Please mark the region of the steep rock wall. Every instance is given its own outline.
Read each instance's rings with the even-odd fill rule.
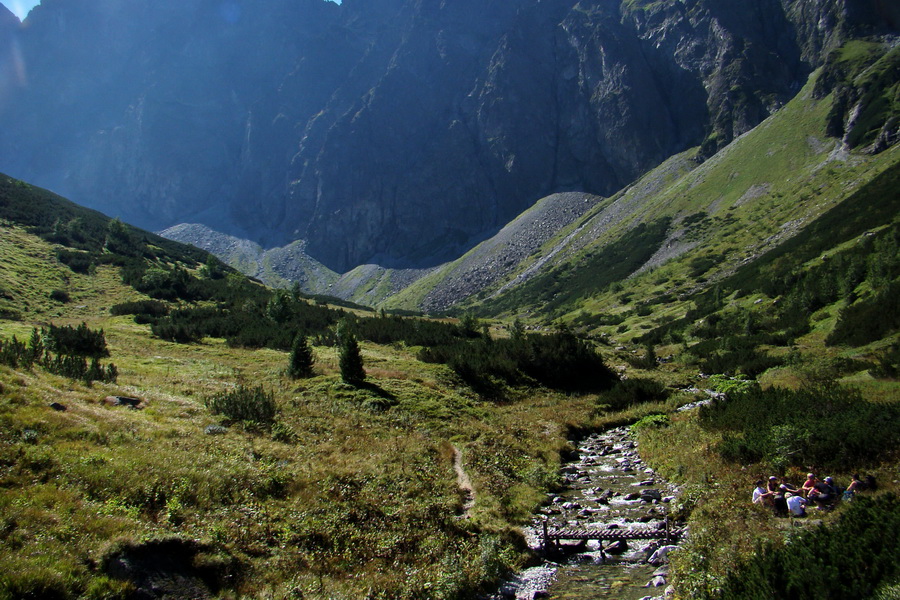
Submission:
[[[564,190],[609,195],[679,150],[700,144],[708,155],[762,120],[791,97],[828,51],[846,36],[895,31],[898,8],[883,0],[665,0],[657,3],[640,0],[345,0],[340,6],[324,0],[188,0],[177,3],[142,0],[45,0],[16,32],[23,69],[16,79],[6,59],[0,77],[0,169],[144,227],[159,228],[192,221],[272,247],[303,238],[311,255],[340,273],[365,262],[392,267],[426,267],[453,258],[494,233],[539,198]]]

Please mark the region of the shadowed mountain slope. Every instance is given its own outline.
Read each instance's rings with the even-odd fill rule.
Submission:
[[[851,3],[804,0],[766,0],[762,2],[516,0],[512,1],[350,0],[339,5],[327,1],[191,0],[184,2],[46,0],[15,30],[16,58],[0,49],[0,169],[137,225],[155,229],[193,222],[273,249],[304,239],[306,253],[337,273],[365,263],[391,267],[430,267],[459,256],[500,229],[536,201],[553,193],[574,191],[609,197],[672,155],[700,145],[703,158],[749,130],[789,100],[833,48],[848,37],[896,32],[898,10],[890,2],[868,0]]]

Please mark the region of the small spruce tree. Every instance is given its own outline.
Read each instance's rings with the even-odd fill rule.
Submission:
[[[288,373],[292,378],[302,378],[311,377],[313,374],[314,357],[312,349],[305,335],[298,335],[294,341],[290,355]]]
[[[366,375],[358,343],[355,336],[349,329],[349,325],[343,320],[338,327],[337,333],[339,348],[339,364],[342,380],[347,383],[354,384],[362,383],[365,379]]]
[[[644,368],[649,369],[655,369],[657,366],[657,357],[654,346],[648,343],[645,347]]]
[[[33,328],[29,343],[30,357],[30,362],[35,363],[39,363],[43,357],[45,350],[43,341],[43,337],[37,328]]]

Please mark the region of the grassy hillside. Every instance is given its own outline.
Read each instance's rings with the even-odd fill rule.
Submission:
[[[144,234],[133,230],[127,257],[112,251],[121,224],[78,210],[40,190],[4,178],[0,208],[6,218],[0,240],[4,315],[0,328],[5,353],[14,338],[28,341],[36,327],[85,325],[91,331],[102,332],[118,374],[115,383],[87,382],[51,374],[42,363],[0,366],[0,586],[0,598],[126,598],[154,584],[184,597],[251,596],[326,598],[464,598],[528,558],[515,531],[557,479],[556,470],[570,430],[600,425],[607,418],[595,411],[593,395],[578,396],[503,384],[502,399],[481,396],[447,365],[418,361],[415,346],[361,342],[367,381],[357,386],[342,382],[336,345],[314,345],[314,376],[302,380],[287,377],[288,352],[203,336],[189,343],[175,343],[153,334],[142,313],[113,316],[111,307],[161,305],[189,313],[210,305],[229,306],[227,296],[214,300],[220,282],[249,295],[239,302],[242,311],[273,310],[290,299],[229,276],[217,280],[204,256],[137,242]],[[211,397],[244,389],[257,401],[270,394],[277,410],[269,422],[241,422],[210,412]],[[56,218],[13,223],[16,205],[45,202]],[[458,452],[475,489],[475,506],[466,510],[467,492],[459,487],[452,464]],[[90,259],[83,271],[60,262],[67,252],[84,252]],[[84,239],[52,242],[35,235],[61,228]],[[173,290],[148,285],[165,274],[184,297],[160,298]],[[136,409],[106,399],[118,396],[140,400]],[[309,303],[309,316],[334,310]],[[145,275],[136,281],[130,274],[140,261]],[[82,228],[95,225],[98,236],[83,235]],[[645,413],[641,407],[625,419]]]
[[[362,385],[342,382],[337,346],[328,343],[332,309],[265,289],[234,276],[216,279],[214,264],[201,256],[144,243],[119,245],[148,266],[139,281],[129,275],[136,265],[114,251],[121,224],[96,217],[104,243],[92,246],[89,235],[54,243],[35,235],[44,229],[5,222],[0,245],[4,276],[0,336],[7,350],[12,337],[28,341],[35,328],[85,324],[90,331],[102,331],[118,375],[115,382],[87,382],[52,374],[41,364],[0,367],[0,598],[129,598],[151,587],[182,597],[369,598],[467,598],[528,558],[516,530],[558,482],[557,469],[573,435],[654,415],[640,431],[645,456],[687,491],[679,511],[697,533],[676,566],[683,597],[700,597],[745,567],[742,558],[758,539],[777,549],[784,541],[778,521],[746,503],[748,479],[775,469],[793,478],[822,460],[815,454],[795,459],[779,451],[756,454],[754,443],[770,448],[768,437],[753,441],[718,417],[674,410],[698,396],[674,389],[701,384],[695,364],[681,358],[659,364],[637,352],[601,347],[606,360],[630,378],[607,392],[560,393],[537,385],[531,375],[510,375],[510,363],[494,364],[484,377],[471,379],[478,362],[422,362],[422,347],[401,341],[386,324],[414,324],[412,331],[468,336],[479,352],[462,349],[463,356],[508,352],[523,331],[490,328],[491,342],[472,318],[454,325],[371,316],[356,321],[367,377]],[[114,316],[110,308],[157,302],[175,313],[198,316],[211,302],[227,309],[231,299],[157,299],[171,291],[146,285],[167,270],[181,264],[190,284],[175,286],[185,294],[215,297],[221,280],[239,297],[231,312],[278,314],[280,303],[328,322],[314,345],[314,376],[302,380],[287,377],[288,351],[205,335],[183,344],[162,339],[140,313]],[[851,470],[866,469],[892,491],[898,457],[877,444],[898,445],[869,435],[853,447],[864,449],[828,466],[844,482]],[[896,408],[896,373],[877,371],[875,362],[840,359],[855,391],[846,411],[877,397]],[[769,382],[822,381],[821,333],[812,332],[808,343],[818,345],[762,378]],[[238,421],[212,412],[210,399],[240,392],[257,402],[274,401],[274,418],[261,422]],[[39,190],[5,179],[2,211],[21,200],[50,199],[53,214],[69,206]],[[821,260],[815,227],[806,239],[797,235],[793,255]],[[837,414],[825,442],[866,429]],[[93,258],[83,272],[60,261],[78,244]],[[825,422],[791,416],[801,440],[805,431],[820,433]],[[452,464],[459,453],[474,490],[461,488]],[[106,400],[117,395],[140,400],[137,409]],[[895,432],[896,413],[886,412],[882,431]],[[63,224],[94,218],[75,210]],[[854,228],[849,227],[843,247],[853,248]],[[884,519],[880,508],[864,518]],[[658,354],[676,347],[656,344]]]

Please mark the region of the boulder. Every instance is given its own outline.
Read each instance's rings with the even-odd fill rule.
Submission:
[[[649,563],[653,565],[667,564],[669,561],[667,554],[678,547],[675,545],[667,545],[659,548],[652,554],[648,560]]]
[[[641,491],[640,495],[641,499],[649,502],[654,501],[658,502],[662,501],[662,496],[659,490],[655,489],[646,489]]]
[[[124,406],[130,408],[136,409],[141,407],[141,400],[137,398],[121,396],[108,396],[104,398],[104,403],[110,406]]]

